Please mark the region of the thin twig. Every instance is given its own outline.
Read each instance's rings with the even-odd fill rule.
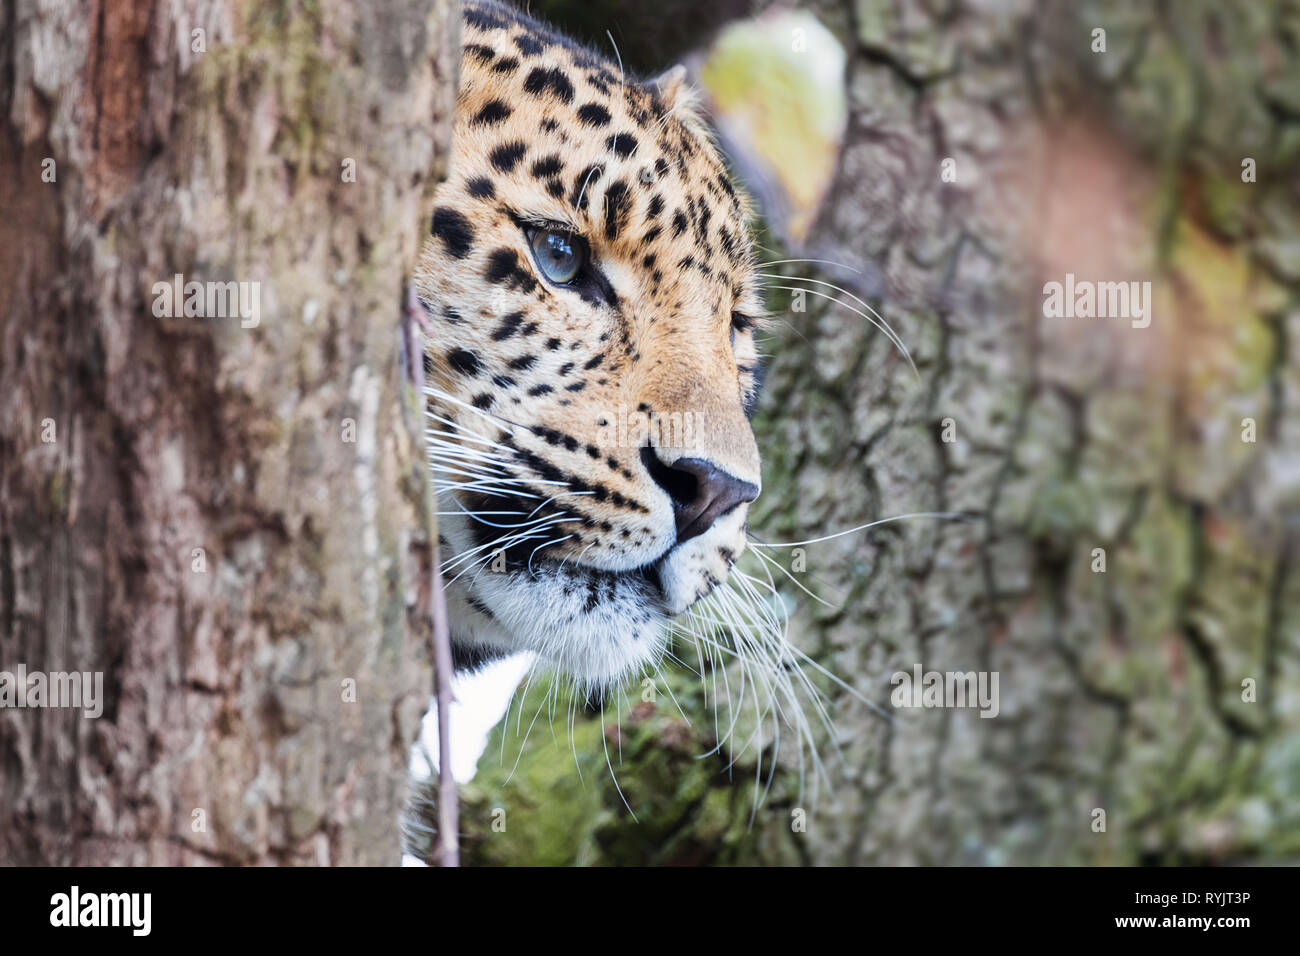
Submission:
[[[438,855],[439,865],[445,867],[459,867],[458,818],[458,801],[457,786],[451,769],[450,718],[452,664],[446,605],[439,562],[436,556],[433,565],[432,611],[439,746],[439,832]]]
[[[438,730],[438,811],[439,827],[438,840],[433,854],[441,867],[459,867],[459,852],[458,793],[451,767],[450,708],[453,697],[451,684],[453,672],[446,603],[437,544],[435,537],[431,565],[430,612],[433,635],[435,695]],[[423,341],[420,330],[428,322],[423,306],[412,288],[408,288],[408,293],[403,334],[403,348],[407,373],[422,401],[424,392]]]

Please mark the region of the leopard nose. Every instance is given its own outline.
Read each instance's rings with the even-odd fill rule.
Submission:
[[[683,458],[667,464],[661,461],[649,445],[643,447],[641,457],[654,481],[667,492],[674,505],[678,544],[706,532],[717,519],[742,503],[754,500],[758,496],[759,488],[724,471],[711,462],[700,458]]]

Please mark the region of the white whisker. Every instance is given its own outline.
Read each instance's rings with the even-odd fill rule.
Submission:
[[[910,367],[917,381],[921,381],[919,372],[906,346],[887,323],[882,320],[878,320],[864,311],[857,309],[834,296],[811,289],[780,285],[773,285],[767,287],[792,292],[802,292],[816,296],[838,304],[865,319],[885,334],[890,341],[898,348]],[[793,277],[781,276],[779,278],[790,280]]]
[[[771,543],[767,542],[751,541],[751,547],[760,548],[775,548],[803,546],[822,542],[888,523],[915,518],[947,518],[961,520],[975,520],[971,515],[963,513],[944,512],[946,513],[914,513],[895,516],[881,519],[838,532],[816,538],[793,542]]]

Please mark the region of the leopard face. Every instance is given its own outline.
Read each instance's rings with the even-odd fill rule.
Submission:
[[[588,689],[619,680],[655,661],[665,647],[666,625],[723,582],[745,545],[747,509],[760,490],[759,455],[749,420],[758,387],[759,362],[753,333],[762,311],[745,205],[692,105],[680,68],[644,85],[623,74],[619,67],[505,5],[481,0],[465,6],[461,74],[449,175],[437,190],[429,236],[413,280],[422,308],[429,436],[454,655],[461,666],[528,649]]]

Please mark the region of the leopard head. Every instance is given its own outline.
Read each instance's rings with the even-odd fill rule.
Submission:
[[[654,663],[665,647],[669,622],[724,582],[745,546],[747,510],[760,491],[760,459],[749,420],[760,380],[754,332],[762,307],[747,223],[748,210],[697,113],[680,67],[647,84],[635,81],[616,65],[505,5],[479,1],[465,7],[462,63],[449,174],[437,190],[431,229],[413,280],[423,311],[428,430],[454,654],[461,666],[529,649],[588,689],[620,680]]]

